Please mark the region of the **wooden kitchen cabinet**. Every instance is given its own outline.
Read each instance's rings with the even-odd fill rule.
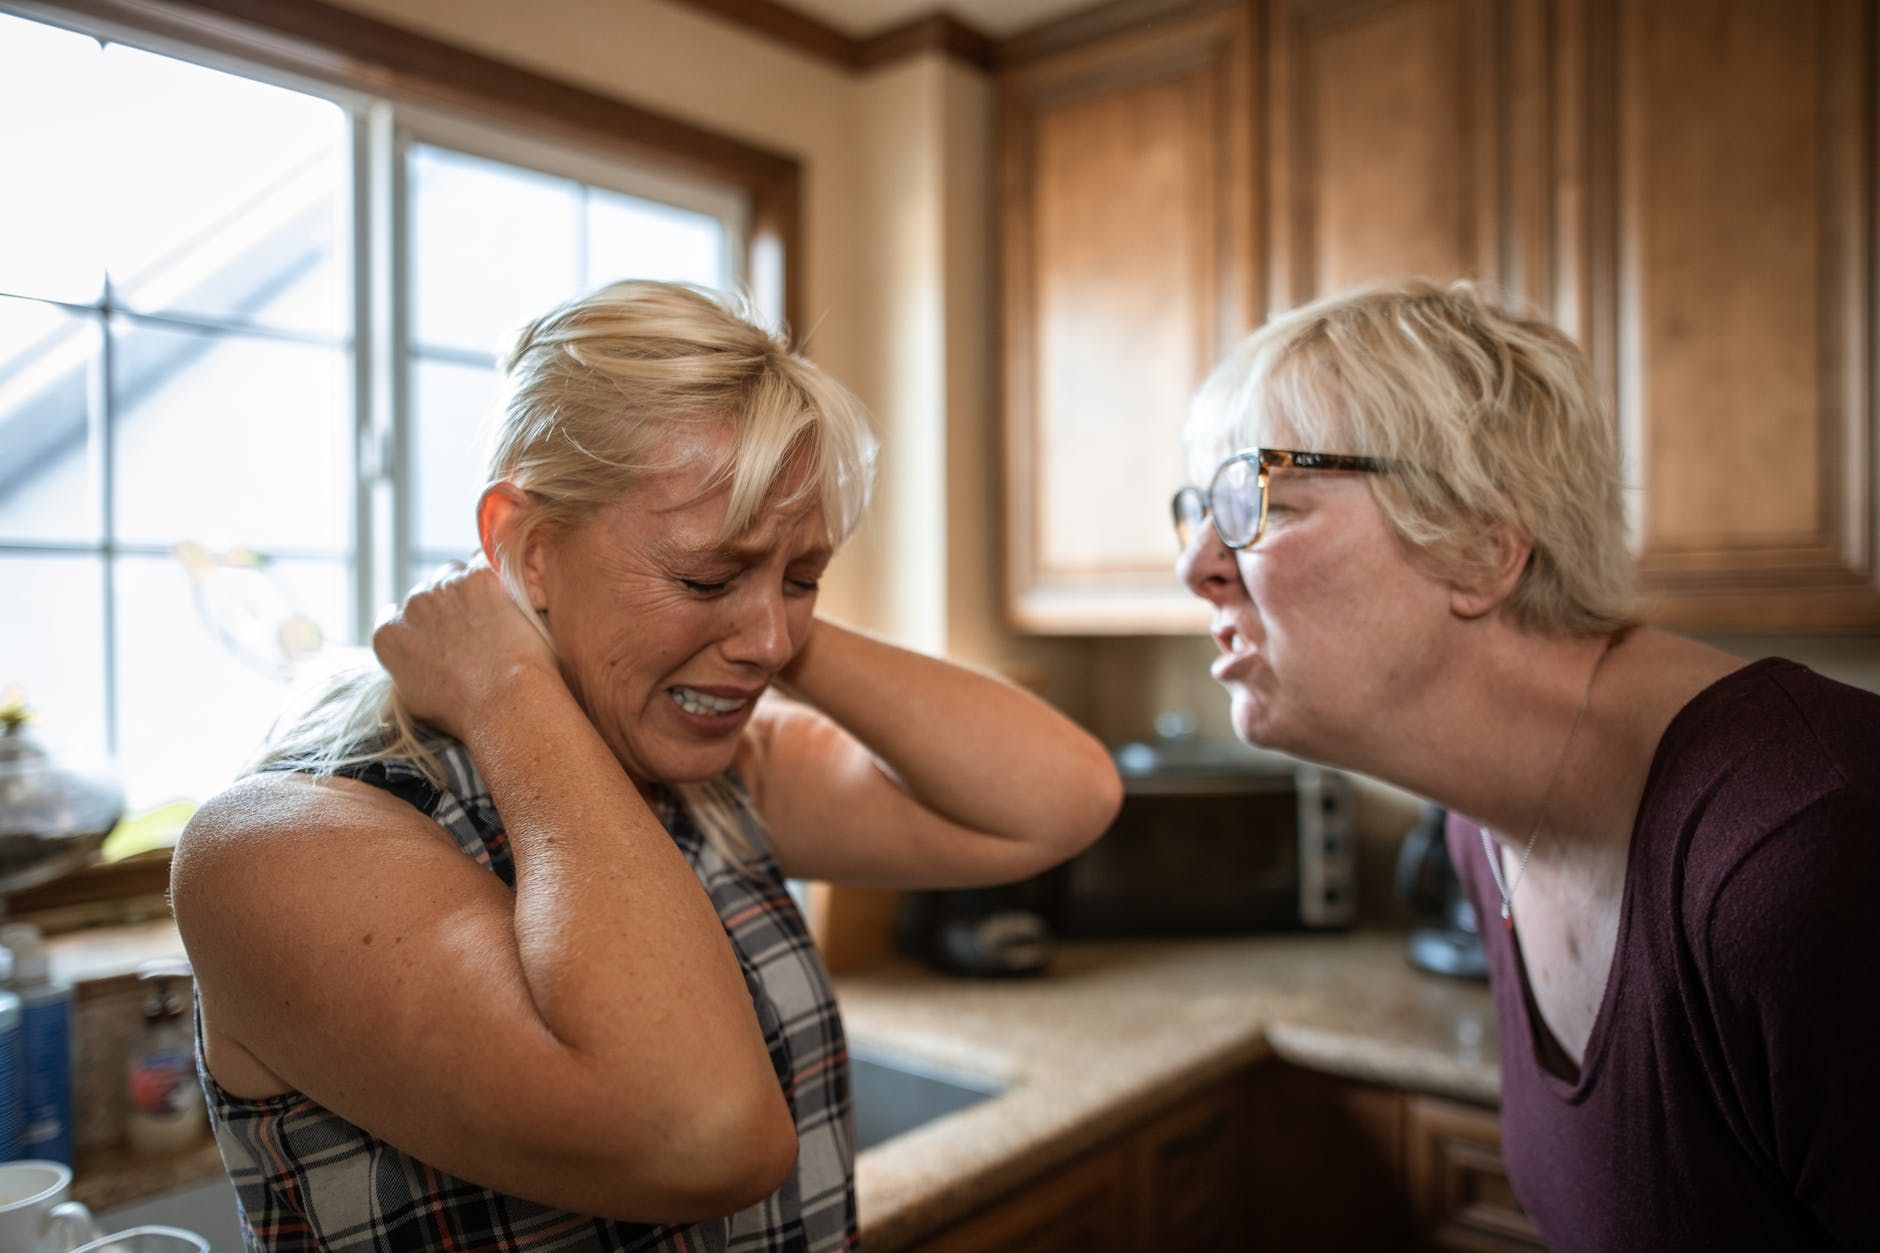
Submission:
[[[1227,1250],[1241,1247],[1242,1185],[1248,1166],[1242,1078],[1213,1086],[1142,1123],[1079,1160],[919,1246],[923,1253],[988,1253],[999,1250],[1129,1253],[1138,1250]]]
[[[1437,1097],[1400,1092],[1275,1064],[1256,1069],[1247,1085],[1250,1167],[1246,1178],[1246,1249],[1382,1250],[1395,1249],[1507,1252],[1545,1248],[1515,1199],[1501,1162],[1498,1118],[1494,1110]]]
[[[1583,78],[1566,96],[1590,129],[1583,146],[1588,207],[1577,318],[1563,323],[1594,344],[1596,362],[1612,388],[1634,482],[1633,535],[1656,620],[1693,629],[1873,628],[1880,625],[1876,571],[1875,222],[1876,9],[1864,0],[1658,0],[1644,5],[1603,1],[1564,7],[1584,29],[1585,55],[1564,67]]]
[[[1338,1250],[1402,1249],[1408,1246],[1411,1229],[1403,1146],[1403,1095],[1285,1066],[1270,1066],[1254,1071],[1246,1091],[1251,1163],[1245,1184],[1248,1248]]]
[[[1204,1092],[1154,1120],[1133,1135],[1127,1151],[1135,1209],[1132,1248],[1233,1249],[1243,1215],[1241,1197],[1251,1164],[1241,1082],[1235,1081]]]
[[[1496,1253],[1545,1248],[1513,1197],[1500,1160],[1498,1122],[1495,1111],[1438,1097],[1404,1093],[1269,1062],[1201,1091],[918,1246],[922,1253],[1033,1253],[1038,1250],[1096,1250],[1105,1253],[1285,1251],[1468,1250]]]
[[[925,1253],[977,1253],[988,1250],[1035,1250],[1042,1253],[1128,1253],[1131,1227],[1125,1182],[1128,1173],[1125,1152],[1119,1147],[1094,1154],[1030,1187],[1016,1196],[918,1246]]]
[[[1175,546],[1167,500],[1186,479],[1177,441],[1188,397],[1224,350],[1253,325],[1252,20],[1247,9],[1230,7],[1065,53],[1009,73],[1001,84],[1003,234],[1006,593],[1014,623],[1036,631],[1201,631],[1207,615],[1172,577]]]
[[[1502,1164],[1498,1116],[1492,1111],[1439,1098],[1412,1096],[1405,1099],[1404,1169],[1410,1195],[1412,1219],[1421,1247],[1446,1250],[1542,1250],[1546,1248],[1516,1200]]]
[[[1166,497],[1187,476],[1176,449],[1190,392],[1227,346],[1272,313],[1367,280],[1471,277],[1550,317],[1586,347],[1619,425],[1627,468],[1629,523],[1652,621],[1695,631],[1880,629],[1880,336],[1874,167],[1880,156],[1880,18],[1866,0],[1240,0],[1197,6],[1010,67],[1002,75],[1007,609],[1017,627],[1050,632],[1190,633],[1202,618],[1173,581]]]

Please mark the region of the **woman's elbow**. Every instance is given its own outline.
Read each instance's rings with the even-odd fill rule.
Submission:
[[[779,1190],[795,1169],[798,1148],[795,1125],[788,1106],[773,1080],[767,1090],[734,1100],[725,1100],[723,1094],[696,1099],[654,1150],[663,1160],[659,1220],[666,1223],[693,1222],[729,1215],[750,1207]],[[627,1164],[631,1173],[643,1171],[645,1162]]]
[[[1081,772],[1081,803],[1076,808],[1076,819],[1065,834],[1069,848],[1064,857],[1073,856],[1085,850],[1110,828],[1120,810],[1124,795],[1122,781],[1112,758],[1096,741],[1091,740],[1093,751]]]
[[[722,1083],[705,1088],[687,1081],[652,1093],[643,1088],[631,1099],[602,1099],[535,1122],[518,1137],[516,1152],[539,1168],[552,1161],[553,1188],[539,1193],[522,1190],[530,1199],[603,1218],[640,1223],[682,1224],[721,1218],[750,1207],[781,1188],[794,1170],[797,1151],[795,1124],[773,1075],[764,1086],[736,1094],[736,1084]]]
[[[1086,850],[1112,826],[1123,800],[1123,784],[1111,757],[1096,740],[1090,738],[1087,749],[1061,773],[1049,831],[1039,840],[1045,861],[1037,870],[1048,869]]]
[[[756,1112],[712,1134],[699,1137],[692,1176],[700,1183],[697,1196],[677,1198],[690,1213],[679,1216],[688,1221],[737,1213],[763,1200],[780,1190],[795,1170],[798,1148],[796,1129],[787,1105],[777,1091],[771,1109]]]

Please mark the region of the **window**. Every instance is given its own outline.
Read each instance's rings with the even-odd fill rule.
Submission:
[[[363,641],[377,609],[426,568],[474,548],[473,510],[504,336],[556,302],[621,276],[683,279],[725,289],[743,283],[750,208],[742,191],[284,75],[233,72],[1,13],[0,17],[0,359],[0,686],[22,686],[48,742],[70,755],[113,754],[132,810],[215,792],[259,743],[297,664],[325,645]]]

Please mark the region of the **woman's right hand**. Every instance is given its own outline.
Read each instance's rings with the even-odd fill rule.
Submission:
[[[480,555],[470,563],[446,566],[434,580],[417,588],[373,636],[374,653],[392,677],[399,695],[411,715],[462,740],[484,702],[499,698],[518,668],[533,668],[560,677],[550,645],[510,597],[498,576]]]

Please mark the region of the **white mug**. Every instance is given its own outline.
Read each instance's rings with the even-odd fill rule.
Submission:
[[[211,1246],[203,1237],[180,1228],[157,1225],[145,1225],[114,1233],[84,1245],[72,1253],[211,1253]]]
[[[29,1253],[65,1253],[96,1238],[97,1231],[89,1211],[82,1204],[68,1200],[72,1174],[70,1168],[58,1162],[27,1160],[0,1164],[0,1250],[20,1250]]]

